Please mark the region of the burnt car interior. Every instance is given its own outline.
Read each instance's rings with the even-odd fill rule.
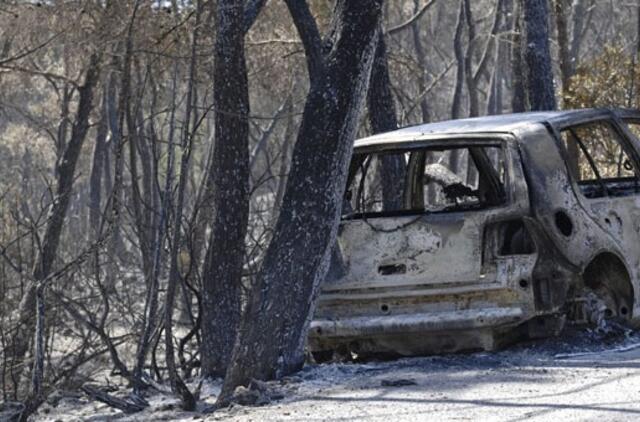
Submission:
[[[504,204],[506,200],[505,180],[506,176],[504,153],[500,144],[470,144],[468,145],[442,146],[377,153],[356,153],[352,161],[343,209],[343,219],[355,219],[477,210]],[[394,169],[399,183],[391,183],[381,177],[383,165]]]
[[[574,126],[561,131],[562,140],[569,156],[578,157],[573,160],[568,160],[569,167],[583,195],[588,198],[597,198],[607,196],[623,196],[640,192],[640,186],[635,163],[629,152],[633,149],[626,145],[624,140],[608,122],[593,122],[592,123]]]

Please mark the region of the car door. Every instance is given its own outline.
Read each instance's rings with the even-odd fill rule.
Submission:
[[[395,158],[401,157],[406,167],[404,202],[394,209],[385,209],[380,173],[375,171],[377,154],[356,154],[346,198],[335,260],[341,261],[340,270],[335,271],[336,265],[324,286],[325,292],[349,289],[359,290],[384,287],[421,286],[428,288],[497,283],[498,274],[483,274],[483,235],[487,224],[522,212],[527,206],[527,192],[512,192],[509,177],[523,178],[520,167],[515,168],[512,161],[515,153],[505,142],[494,139],[483,141],[449,141],[444,144],[425,145],[423,149],[413,149],[396,153]]]
[[[640,264],[640,254],[636,253],[640,239],[640,188],[638,152],[632,139],[628,137],[628,133],[615,119],[603,119],[569,126],[559,131],[566,150],[575,152],[569,158],[568,168],[578,187],[578,198],[584,209],[592,219],[610,238],[618,247],[618,251],[623,257],[631,272],[636,272]]]

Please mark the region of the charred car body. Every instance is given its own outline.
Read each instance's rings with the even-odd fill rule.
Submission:
[[[323,284],[309,332],[309,348],[320,356],[323,352],[388,353],[408,355],[474,350],[491,350],[517,338],[556,335],[567,321],[600,324],[610,317],[635,322],[640,315],[638,297],[640,257],[640,142],[634,134],[640,126],[640,112],[625,110],[579,110],[573,111],[515,114],[420,125],[359,140],[355,144],[338,238],[327,280]]]

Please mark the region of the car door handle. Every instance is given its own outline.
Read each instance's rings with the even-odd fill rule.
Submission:
[[[378,273],[383,276],[399,274],[405,274],[406,272],[406,265],[404,264],[391,264],[387,265],[382,265],[378,267]]]

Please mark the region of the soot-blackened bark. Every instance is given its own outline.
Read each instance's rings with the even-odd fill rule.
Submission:
[[[414,21],[411,25],[413,43],[415,50],[415,56],[420,68],[421,74],[418,80],[418,86],[422,96],[420,103],[422,118],[422,123],[428,123],[431,119],[431,112],[429,104],[426,97],[426,91],[427,89],[425,77],[426,73],[426,54],[423,45],[420,32],[420,26],[418,25],[418,21]],[[420,0],[414,0],[414,15],[418,13],[420,9]]]
[[[380,34],[371,73],[371,78],[367,98],[369,120],[373,133],[380,133],[395,130],[398,126],[394,101],[391,90],[385,41],[384,36]],[[382,182],[383,208],[387,210],[400,210],[403,202],[405,166],[404,159],[396,155],[382,156],[379,169]]]
[[[571,77],[573,76],[574,68],[569,41],[569,35],[568,20],[569,12],[571,8],[571,4],[569,0],[555,0],[555,15],[557,35],[557,39],[559,54],[560,70],[562,86],[562,95],[563,101],[565,100],[570,88]],[[568,164],[573,174],[579,174],[578,158],[579,156],[579,146],[574,142],[568,144],[567,148],[568,156]]]
[[[462,37],[464,33],[465,13],[465,5],[464,0],[460,0],[458,15],[454,37],[454,53],[456,61],[456,79],[453,97],[451,115],[452,119],[459,119],[462,115],[462,96],[465,78],[465,57],[462,42]]]
[[[456,80],[454,90],[451,115],[452,119],[458,119],[462,117],[463,107],[463,93],[465,78],[466,59],[462,43],[462,37],[464,33],[464,27],[466,19],[465,6],[465,0],[460,1],[457,23],[454,35],[454,54],[456,61]],[[453,172],[457,172],[459,165],[459,150],[451,150],[449,158],[449,165]]]
[[[199,262],[206,242],[205,234],[207,226],[211,218],[215,204],[213,198],[214,184],[213,179],[217,169],[212,166],[212,158],[208,162],[202,188],[198,195],[197,204],[191,217],[193,224],[193,228],[191,258],[192,262]],[[243,22],[243,29],[245,36],[257,19],[267,0],[249,0],[245,7]]]
[[[223,30],[231,33],[216,43],[215,85],[216,113],[216,145],[212,152],[204,182],[192,219],[195,232],[192,239],[191,262],[199,262],[205,246],[205,231],[210,220],[212,229],[203,265],[203,288],[202,359],[203,374],[210,376],[220,376],[224,374],[234,342],[240,311],[240,286],[244,252],[244,236],[247,227],[249,200],[249,180],[248,123],[249,103],[243,37],[255,22],[267,0],[250,0],[243,9],[241,1],[226,1],[217,5],[216,19],[225,27],[216,26],[219,38]],[[218,207],[226,207],[221,212]]]
[[[521,4],[523,9],[523,59],[525,79],[525,86],[530,110],[556,110],[556,104],[551,57],[550,53],[548,21],[549,17],[547,0],[523,0]]]
[[[91,240],[95,240],[99,237],[101,214],[101,202],[103,167],[105,163],[105,155],[108,153],[107,148],[107,136],[108,132],[106,102],[106,93],[103,93],[102,109],[96,130],[96,140],[94,148],[90,178],[89,209],[90,234],[89,235]]]
[[[511,61],[509,54],[508,45],[502,37],[497,37],[496,44],[496,60],[491,78],[490,91],[487,101],[487,114],[492,115],[503,114],[503,85],[505,80],[506,70],[504,65]],[[497,32],[499,34],[507,33],[512,25],[509,20],[512,15],[512,11],[513,3],[500,0],[499,3],[497,13],[499,13],[501,18]]]
[[[526,111],[526,99],[523,72],[522,44],[521,19],[520,13],[516,13],[516,17],[514,21],[514,31],[511,54],[512,58],[511,61],[512,91],[512,110],[514,113],[518,113]]]
[[[570,0],[555,0],[554,4],[557,35],[557,40],[559,53],[559,57],[563,94],[567,93],[569,86],[569,81],[573,73],[573,69],[572,60],[570,54],[568,16],[571,5]]]
[[[216,141],[211,164],[215,171],[213,175],[213,198],[214,208],[210,246],[207,252],[203,277],[202,369],[204,376],[220,376],[224,375],[234,342],[240,311],[241,280],[244,256],[244,244],[249,214],[249,175],[248,118],[249,108],[248,87],[244,48],[244,33],[243,28],[244,0],[224,0],[217,3],[214,81],[214,100],[216,105],[215,124]]]
[[[317,290],[328,269],[331,245],[335,241],[348,169],[359,116],[365,99],[377,41],[383,0],[370,0],[357,2],[338,0],[335,5],[334,18],[329,32],[332,36],[322,62],[322,68],[312,80],[292,158],[291,168],[278,220],[274,230],[273,237],[242,319],[238,338],[218,403],[224,405],[237,385],[245,385],[252,379],[266,379],[292,372],[300,368],[304,361],[303,352],[308,326],[313,310]],[[301,21],[295,25],[301,31]]]
[[[473,69],[473,60],[475,49],[476,28],[471,8],[471,4],[470,0],[464,0],[464,8],[465,20],[467,31],[467,46],[464,61],[464,71],[469,101],[469,117],[475,117],[479,116],[479,107],[478,78],[475,77]],[[494,39],[490,35],[489,40]]]

